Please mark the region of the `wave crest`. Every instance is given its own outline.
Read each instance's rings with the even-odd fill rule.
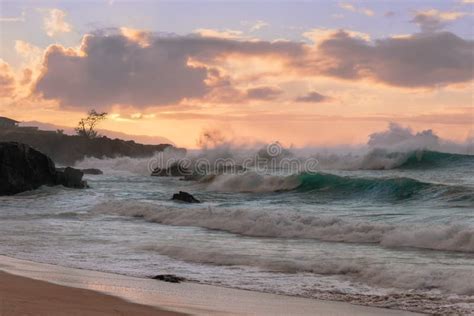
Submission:
[[[362,259],[344,260],[332,258],[323,258],[316,260],[310,257],[296,260],[266,257],[257,255],[244,255],[221,249],[214,251],[210,249],[197,249],[185,246],[163,246],[150,244],[143,247],[144,250],[153,251],[171,258],[195,263],[230,266],[250,266],[274,272],[293,273],[313,273],[321,275],[341,275],[351,278],[356,281],[386,287],[392,287],[404,289],[431,290],[436,288],[446,292],[468,295],[474,295],[474,285],[467,281],[472,275],[472,271],[468,269],[449,270],[436,268],[411,266],[409,270],[406,265],[394,264],[380,264],[368,259]]]
[[[247,236],[258,237],[293,238],[300,238],[339,242],[358,243],[372,243],[387,247],[408,247],[437,250],[464,252],[474,252],[474,227],[460,224],[388,224],[366,221],[348,221],[335,217],[321,216],[300,212],[292,212],[276,210],[227,208],[203,207],[182,208],[142,202],[122,202],[108,202],[97,205],[91,212],[134,217],[140,217],[147,221],[159,223],[164,225],[185,226],[192,226],[224,231]]]

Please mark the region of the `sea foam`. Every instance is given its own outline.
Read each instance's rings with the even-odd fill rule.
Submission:
[[[147,221],[159,223],[164,225],[187,226],[193,226],[222,231],[246,236],[261,237],[290,238],[300,238],[339,242],[356,243],[370,243],[385,247],[408,247],[437,250],[464,252],[474,252],[474,227],[462,223],[452,224],[387,224],[376,222],[357,220],[346,220],[339,217],[312,215],[308,213],[302,212],[275,210],[260,208],[228,208],[209,206],[185,207],[187,208],[143,202],[109,201],[95,206],[90,212],[133,217],[140,217]]]

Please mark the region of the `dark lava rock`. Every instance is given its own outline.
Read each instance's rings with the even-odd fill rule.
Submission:
[[[80,170],[83,174],[96,175],[100,175],[104,173],[99,169],[91,168],[87,168],[89,169],[77,169]],[[59,168],[56,168],[56,171],[60,172],[64,172],[66,168],[61,167],[57,167]]]
[[[86,188],[87,186],[86,182],[82,180],[82,178],[84,174],[81,170],[72,168],[71,167],[67,167],[62,171],[57,171],[57,180],[56,184],[61,184],[65,186],[65,187],[74,188]]]
[[[89,169],[81,169],[81,170],[84,174],[93,175],[100,175],[104,173],[99,169],[91,168],[87,168]]]
[[[36,189],[43,185],[47,185],[51,186],[58,185],[63,185],[68,187],[79,188],[87,187],[86,182],[82,181],[82,172],[72,168],[67,168],[63,171],[57,171],[53,162],[50,158],[27,145],[15,142],[0,142],[0,195],[12,195],[22,192]]]
[[[180,191],[180,192],[173,195],[172,200],[183,201],[181,202],[192,203],[202,203],[197,199],[195,198],[190,194],[186,192]]]
[[[166,177],[177,177],[189,175],[192,173],[189,169],[185,167],[180,163],[175,163],[170,166],[166,168],[157,168],[152,172],[151,176]]]
[[[153,279],[162,281],[166,282],[175,283],[179,283],[185,281],[185,278],[170,274],[165,274],[161,275],[157,275],[151,278]]]

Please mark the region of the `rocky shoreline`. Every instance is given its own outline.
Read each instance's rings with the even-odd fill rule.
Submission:
[[[68,135],[52,131],[33,130],[19,127],[13,128],[0,128],[0,142],[16,142],[26,144],[36,149],[51,158],[55,163],[63,165],[72,165],[76,162],[88,157],[103,158],[113,158],[123,156],[135,158],[149,157],[153,156],[156,152],[160,152],[168,148],[173,146],[169,144],[149,145],[140,144],[133,141],[126,141],[119,139],[112,139],[105,136],[91,139],[85,137]],[[174,148],[185,153],[187,150],[180,148]]]
[[[69,167],[67,167],[62,170],[56,169],[53,161],[49,157],[37,150],[27,145],[16,142],[0,142],[0,195],[13,195],[19,193],[36,189],[43,185],[51,186],[62,185],[66,187],[82,189],[88,187],[87,182],[82,180],[84,173],[80,170]]]

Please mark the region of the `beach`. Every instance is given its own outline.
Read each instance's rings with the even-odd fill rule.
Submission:
[[[182,314],[173,312],[163,311],[152,307],[131,303],[115,297],[92,291],[56,285],[48,282],[40,281],[0,272],[0,314],[4,316],[17,315],[102,315],[107,314],[114,315],[138,315],[143,316],[154,315],[169,316]]]
[[[408,312],[360,306],[345,303],[301,298],[198,284],[187,282],[176,284],[126,276],[79,269],[75,269],[0,256],[0,312],[1,316],[18,315],[177,315],[183,314],[198,315],[399,315],[418,315]]]

